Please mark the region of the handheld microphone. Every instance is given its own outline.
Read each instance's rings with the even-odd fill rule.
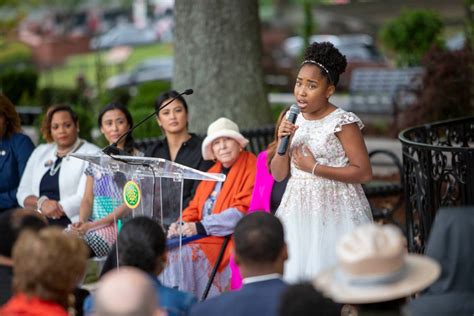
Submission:
[[[153,116],[157,114],[164,108],[171,103],[180,96],[183,95],[190,95],[194,93],[193,89],[186,89],[186,90],[172,98],[165,104],[158,109],[158,111],[155,110],[155,111],[140,121],[134,126],[129,129],[123,134],[113,143],[109,145],[102,149],[102,152],[108,155],[118,155],[123,154],[123,150],[119,149],[117,145],[120,141],[132,132],[136,128]]]
[[[287,114],[287,120],[294,124],[300,111],[299,107],[295,104],[292,104]],[[278,154],[282,156],[286,153],[290,137],[290,135],[285,135],[287,136],[282,137],[280,144],[278,148]]]

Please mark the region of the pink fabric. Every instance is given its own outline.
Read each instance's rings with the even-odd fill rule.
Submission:
[[[257,160],[257,168],[254,189],[253,187],[252,197],[249,209],[247,213],[248,214],[258,211],[264,211],[268,213],[270,212],[270,202],[273,185],[275,180],[270,173],[267,167],[267,149],[258,155]],[[233,253],[230,259],[231,277],[231,290],[237,290],[241,288],[242,284],[242,278],[238,267],[234,260],[234,256]]]
[[[257,168],[255,182],[253,190],[252,197],[248,213],[247,214],[257,211],[261,211],[270,212],[270,206],[271,194],[273,186],[275,180],[270,173],[267,167],[267,155],[268,153],[266,149],[258,155],[257,160]]]

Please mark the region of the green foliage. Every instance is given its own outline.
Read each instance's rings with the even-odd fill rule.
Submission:
[[[171,89],[171,83],[166,81],[156,81],[144,83],[138,86],[136,95],[132,99],[129,104],[129,108],[132,109],[136,108],[139,109],[148,108],[146,109],[153,110],[154,108],[154,104],[157,97],[163,92]]]
[[[0,69],[2,72],[6,69],[14,68],[18,65],[30,65],[32,62],[32,56],[31,49],[27,46],[21,43],[17,42],[10,42],[4,41],[0,39]]]
[[[163,92],[172,88],[170,82],[162,81],[143,83],[142,85],[138,86],[136,95],[131,100],[128,106],[134,120],[135,124],[149,115],[154,111],[154,104],[157,97]],[[139,139],[159,136],[161,132],[154,118],[151,118],[134,131],[133,135],[135,139]]]
[[[95,114],[91,107],[91,104],[75,89],[49,87],[39,89],[37,99],[39,103],[43,108],[45,113],[49,106],[53,105],[62,104],[70,105],[77,114],[79,119],[80,131],[79,136],[84,139],[91,141],[92,140],[91,133],[92,129],[96,126],[96,121]],[[40,118],[39,125],[42,120],[42,118]]]
[[[471,69],[465,66],[473,63],[474,58],[471,49],[467,46],[461,50],[449,51],[435,47],[431,48],[422,60],[422,64],[425,69],[422,87],[417,91],[418,101],[405,111],[401,120],[403,124],[402,128],[448,119],[474,115],[474,107],[472,103],[472,92],[471,88],[474,84]]]
[[[0,89],[14,104],[18,104],[22,99],[24,102],[28,102],[34,98],[36,92],[38,79],[38,73],[34,70],[29,68],[23,69],[18,69],[10,68],[6,70],[2,70],[0,74]],[[30,103],[25,105],[31,105]]]
[[[441,45],[441,35],[443,28],[443,24],[439,15],[433,11],[421,10],[404,10],[399,17],[394,20],[387,23],[382,29],[380,33],[381,40],[384,47],[395,54],[395,58],[398,66],[410,66],[419,65],[422,57],[433,45]]]
[[[104,105],[114,102],[112,103],[119,103],[124,105],[128,105],[131,99],[131,96],[128,88],[119,88],[117,89],[109,90],[105,91],[102,95],[99,104]]]
[[[161,135],[161,131],[156,121],[155,117],[152,117],[146,121],[133,131],[133,135],[134,139],[153,138],[157,137]],[[140,109],[136,108],[134,109],[130,109],[135,125],[140,121],[146,117],[150,115],[153,109],[147,108]]]
[[[37,99],[40,105],[46,110],[49,106],[62,103],[69,104],[75,104],[79,103],[80,96],[78,92],[74,89],[63,88],[51,87],[47,87],[39,89]]]
[[[79,121],[80,130],[79,135],[80,137],[89,141],[92,141],[92,137],[91,132],[94,127],[96,127],[96,119],[94,113],[84,106],[80,104],[72,106],[73,110],[77,113]]]
[[[304,19],[303,30],[302,35],[303,33],[304,46],[302,47],[306,48],[310,43],[310,38],[312,34],[314,34],[316,27],[315,28],[315,23],[313,18],[312,9],[313,3],[311,3],[315,1],[309,0],[304,0],[303,3]],[[300,53],[303,55],[304,51]]]

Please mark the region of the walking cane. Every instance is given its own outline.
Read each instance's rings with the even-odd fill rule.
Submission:
[[[225,238],[219,253],[218,257],[214,266],[207,284],[204,292],[202,296],[200,301],[204,301],[207,297],[214,279],[217,272],[219,266],[223,258],[224,253],[227,246],[230,240],[231,236],[232,235],[227,235],[229,236],[225,236]]]

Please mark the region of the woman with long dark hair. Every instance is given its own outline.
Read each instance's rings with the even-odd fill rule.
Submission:
[[[162,93],[155,102],[156,118],[158,124],[162,130],[164,137],[151,146],[146,152],[145,156],[165,159],[202,171],[207,171],[213,164],[213,162],[204,160],[202,156],[201,147],[203,139],[199,136],[188,131],[188,106],[185,99],[173,90]],[[173,198],[175,194],[171,189],[172,185],[167,185],[173,181],[172,179],[161,179],[163,191],[161,202],[165,211],[163,215],[163,224],[166,228],[179,217],[179,207],[176,207]],[[193,180],[184,180],[182,196],[182,208],[187,207],[189,202],[193,196],[193,192],[198,183]],[[162,107],[168,102],[173,98],[177,98],[166,107]]]
[[[116,187],[113,177],[108,171],[94,164],[90,164],[84,173],[87,175],[86,187],[84,195],[81,203],[79,221],[71,226],[71,231],[76,233],[84,238],[95,256],[106,256],[115,241],[117,234],[114,218],[119,219],[129,210],[122,202],[119,188]],[[109,144],[116,142],[119,137],[129,130],[133,125],[133,120],[131,115],[127,108],[121,104],[111,103],[103,108],[100,113],[98,119],[98,124],[101,131]],[[117,147],[129,155],[142,155],[134,146],[134,141],[130,133],[129,135],[118,142]]]

